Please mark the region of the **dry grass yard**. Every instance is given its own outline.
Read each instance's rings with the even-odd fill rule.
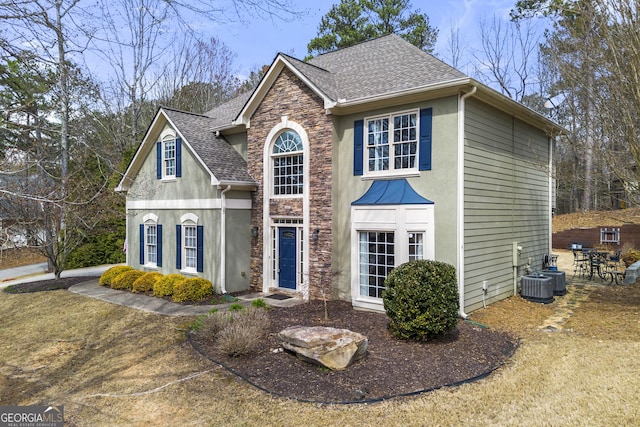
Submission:
[[[581,295],[570,292],[565,301],[579,301],[569,307],[570,315],[557,332],[544,332],[540,328],[559,311],[568,310],[560,301],[545,306],[528,302],[518,297],[495,304],[474,314],[473,319],[497,329],[507,330],[521,337],[520,347],[508,363],[486,379],[459,387],[443,389],[411,398],[395,399],[370,405],[324,406],[272,397],[244,382],[196,353],[185,340],[185,331],[191,319],[168,318],[89,299],[63,290],[25,294],[0,293],[0,310],[3,320],[0,330],[0,405],[64,404],[66,426],[224,425],[229,426],[423,425],[440,426],[476,425],[561,426],[637,425],[640,418],[640,389],[637,384],[640,366],[640,284],[626,287],[581,287]]]

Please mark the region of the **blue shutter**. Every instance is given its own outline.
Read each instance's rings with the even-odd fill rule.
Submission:
[[[353,172],[354,176],[359,176],[363,175],[363,160],[364,130],[364,120],[355,120],[354,123],[354,167]]]
[[[420,109],[420,119],[419,142],[419,170],[431,170],[432,166],[432,108]]]
[[[157,179],[162,179],[162,144],[161,142],[157,142],[156,147],[157,172]]]
[[[181,177],[181,140],[180,138],[176,138],[175,142],[176,156],[176,169],[175,171],[176,177]]]
[[[204,257],[203,250],[203,226],[197,226],[197,271],[199,272],[203,272]]]
[[[157,232],[157,258],[156,265],[159,267],[163,266],[162,265],[162,226],[161,224],[157,224],[156,228]]]
[[[182,268],[181,263],[182,260],[181,237],[182,226],[178,224],[177,226],[176,224],[176,267],[179,271]]]
[[[144,265],[145,261],[145,228],[144,224],[140,224],[139,227],[139,257],[140,265]]]

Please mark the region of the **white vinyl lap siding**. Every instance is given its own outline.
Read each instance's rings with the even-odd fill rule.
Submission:
[[[482,307],[482,282],[487,279],[490,289],[486,297],[488,302],[505,298],[513,293],[512,242],[517,241],[523,248],[524,259],[531,257],[534,269],[541,261],[541,255],[547,252],[549,231],[548,216],[549,212],[548,187],[548,140],[545,134],[499,111],[472,99],[467,101],[467,109],[465,119],[465,183],[464,187],[465,231],[465,307],[469,312]]]

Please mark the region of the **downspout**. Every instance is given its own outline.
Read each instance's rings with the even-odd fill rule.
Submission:
[[[549,235],[549,244],[548,253],[552,255],[552,246],[553,232],[552,228],[553,212],[553,206],[554,182],[553,177],[554,173],[553,166],[553,158],[554,138],[551,136],[549,136],[549,162],[548,166],[549,176],[549,215],[548,219]]]
[[[458,173],[457,180],[457,244],[458,248],[457,261],[457,276],[459,291],[459,314],[465,320],[468,316],[464,310],[464,251],[464,155],[464,141],[465,119],[465,100],[475,94],[478,87],[474,85],[471,91],[459,97],[458,110],[458,140],[457,169]]]
[[[223,295],[227,294],[226,287],[226,193],[231,189],[231,185],[227,185],[225,189],[221,193],[221,221],[220,244],[221,249],[220,254],[221,268],[220,266],[221,292]]]

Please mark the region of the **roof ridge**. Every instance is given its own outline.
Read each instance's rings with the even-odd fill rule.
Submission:
[[[279,55],[292,59],[298,62],[328,73],[332,72],[328,70],[327,69],[314,64],[308,61],[302,60],[299,59],[287,54],[283,53],[279,53]],[[314,58],[309,59],[313,61]]]
[[[189,111],[179,109],[171,107],[160,105],[159,108],[160,109],[176,112],[181,113],[188,114],[194,116],[206,118],[211,118],[204,114],[191,112]]]

